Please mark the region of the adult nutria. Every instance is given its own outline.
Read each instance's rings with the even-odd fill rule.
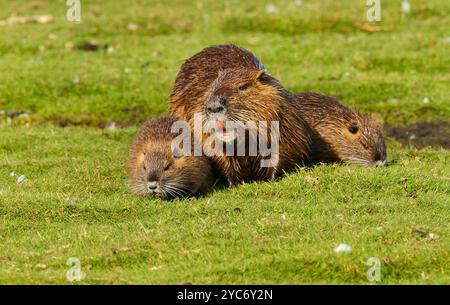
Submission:
[[[229,142],[225,138],[231,134],[224,127],[230,122],[234,122],[241,126],[249,121],[257,123],[266,122],[269,126],[273,122],[278,122],[279,126],[278,138],[274,144],[271,138],[274,134],[270,130],[266,132],[266,139],[270,147],[277,145],[279,150],[272,156],[275,161],[271,166],[262,166],[261,161],[266,158],[260,154],[252,155],[248,154],[249,140],[255,142],[254,131],[246,130],[244,145],[247,152],[243,155],[213,155],[213,159],[230,184],[247,181],[262,180],[272,180],[286,172],[294,170],[304,162],[309,154],[309,127],[300,115],[300,107],[295,96],[282,87],[279,81],[270,75],[264,68],[263,64],[250,52],[234,45],[210,46],[186,61],[182,66],[177,78],[170,100],[170,113],[185,119],[194,128],[194,114],[202,114],[205,121],[216,121],[216,131],[212,134],[224,142]],[[211,134],[200,131],[200,137],[195,130],[197,138],[203,139]],[[239,145],[240,139],[230,137],[234,145]],[[224,143],[224,150],[226,145],[231,143]],[[255,140],[260,143],[259,137]]]
[[[316,93],[298,93],[297,95],[300,104],[300,112],[310,126],[312,131],[311,140],[311,162],[337,162],[341,161],[366,166],[382,166],[386,165],[386,147],[383,135],[382,129],[378,123],[370,117],[353,110],[342,104],[335,98]]]
[[[170,113],[187,121],[191,120],[193,115],[192,108],[197,108],[205,103],[205,95],[209,85],[217,78],[220,72],[226,69],[241,68],[247,67],[262,70],[264,67],[260,60],[248,50],[232,44],[226,45],[219,45],[206,48],[185,61],[181,67],[176,78],[174,87],[170,96]]]
[[[210,188],[216,182],[216,177],[215,172],[210,160],[206,157],[202,156],[181,156],[180,152],[174,152],[171,145],[172,141],[178,134],[171,133],[171,127],[178,119],[171,116],[166,116],[146,122],[139,132],[132,146],[129,163],[129,180],[130,186],[135,194],[142,196],[152,195],[166,199],[170,199],[176,197],[187,197],[196,195]]]
[[[207,122],[215,122],[215,127],[212,134],[223,142],[228,143],[233,140],[235,145],[243,145],[247,148],[251,142],[258,142],[258,148],[262,140],[266,140],[271,149],[277,145],[277,150],[270,157],[275,161],[271,166],[265,167],[260,166],[263,158],[259,152],[256,156],[249,155],[247,150],[245,156],[228,155],[224,154],[212,157],[223,174],[231,184],[239,182],[257,180],[271,180],[296,169],[303,164],[310,152],[310,128],[301,116],[300,106],[295,95],[284,89],[278,80],[270,75],[267,71],[248,68],[240,69],[229,69],[222,72],[216,80],[212,83],[207,92],[207,101],[205,105],[192,111],[202,112]],[[244,143],[237,136],[234,130],[227,130],[230,122],[240,126],[249,122],[260,123],[265,121],[268,126],[275,122],[279,130],[264,129],[262,135],[256,136],[256,130],[245,129]],[[258,124],[257,132],[261,132],[262,125]],[[275,139],[271,137],[275,135]]]

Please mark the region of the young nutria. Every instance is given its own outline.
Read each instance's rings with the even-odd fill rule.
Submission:
[[[204,49],[184,62],[176,78],[175,84],[170,96],[170,113],[187,121],[191,120],[193,114],[192,110],[193,106],[204,105],[205,101],[205,95],[209,85],[218,77],[220,71],[227,69],[248,67],[260,70],[264,69],[263,65],[257,57],[247,50],[235,45],[229,44],[225,45],[212,46]]]
[[[259,154],[250,156],[247,149],[251,140],[251,132],[246,131],[245,138],[246,153],[241,156],[211,156],[230,184],[247,181],[260,180],[271,180],[287,172],[295,169],[304,162],[309,154],[309,130],[308,126],[301,116],[298,102],[296,97],[283,88],[279,81],[270,75],[264,68],[261,62],[250,52],[242,48],[232,45],[210,46],[186,61],[182,66],[177,78],[170,100],[170,113],[184,119],[194,126],[194,114],[202,114],[207,121],[215,121],[218,133],[212,133],[226,143],[225,137],[230,135],[224,128],[228,121],[243,125],[250,121],[258,123],[265,122],[269,125],[273,122],[279,122],[279,141],[272,143],[270,139],[272,135],[270,131],[265,135],[269,146],[279,144],[279,150],[275,155],[276,162],[272,166],[262,167],[261,162],[264,157]],[[211,134],[201,132],[200,137],[196,131],[197,138],[203,139]],[[233,143],[238,145],[239,139],[232,138]]]
[[[334,98],[316,93],[299,93],[297,96],[300,102],[300,112],[312,129],[312,133],[311,162],[335,162],[342,161],[367,166],[382,166],[386,165],[386,147],[382,130],[379,124],[369,116],[362,114],[347,107]]]
[[[172,141],[178,134],[171,133],[172,124],[179,120],[174,117],[166,116],[146,122],[138,134],[132,146],[129,164],[129,182],[134,194],[142,196],[152,195],[166,199],[170,199],[176,197],[187,197],[196,195],[208,189],[214,184],[216,179],[215,172],[210,160],[206,157],[201,156],[197,157],[193,156],[180,156],[180,152],[174,152],[171,145]]]

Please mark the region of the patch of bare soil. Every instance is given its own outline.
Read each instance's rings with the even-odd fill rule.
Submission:
[[[385,131],[387,136],[392,137],[404,145],[411,146],[419,149],[427,147],[441,147],[446,149],[450,149],[450,122],[446,121],[434,121],[430,122],[419,122],[404,126],[385,126]]]

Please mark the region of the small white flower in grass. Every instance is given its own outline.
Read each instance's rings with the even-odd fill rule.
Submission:
[[[16,118],[21,119],[26,119],[30,117],[31,116],[27,113],[23,113],[21,114]]]
[[[75,78],[74,76],[73,83],[75,84],[79,84],[80,83],[80,79],[77,75]]]
[[[411,7],[410,3],[407,0],[403,0],[402,5],[402,10],[404,13],[408,13],[411,11]]]
[[[17,180],[17,184],[19,185],[23,184],[26,180],[26,176],[25,175],[21,175]]]
[[[302,5],[302,0],[295,0],[295,5],[298,7]]]
[[[107,125],[106,130],[111,131],[109,132],[113,132],[117,131],[117,127],[116,122],[112,121],[114,122],[111,122],[111,123]]]
[[[348,244],[342,243],[340,244],[335,248],[334,247],[334,252],[337,253],[351,253],[352,251],[352,249]]]
[[[266,7],[266,11],[271,14],[273,13],[277,13],[278,12],[278,8],[273,4],[268,4]]]
[[[426,97],[423,98],[423,103],[429,103],[430,102],[430,98]]]
[[[450,37],[448,37],[443,40],[447,43],[450,43]]]
[[[16,173],[14,171],[9,174],[11,177],[17,176],[16,175]]]
[[[435,240],[439,239],[439,235],[438,235],[434,233],[428,233],[428,234],[427,238],[431,240]]]

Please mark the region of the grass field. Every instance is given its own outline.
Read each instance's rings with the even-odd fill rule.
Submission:
[[[381,261],[381,284],[450,284],[450,152],[436,144],[448,143],[450,136],[450,2],[445,0],[411,1],[411,12],[401,12],[401,1],[382,1],[382,22],[370,23],[366,20],[366,1],[304,1],[297,7],[294,1],[128,1],[82,1],[82,23],[67,22],[65,1],[10,1],[0,0],[0,21],[12,16],[52,15],[54,20],[46,24],[29,23],[0,26],[0,283],[44,284],[67,283],[68,257],[79,258],[84,277],[80,284],[185,283],[204,284],[237,283],[354,283],[367,284],[368,258],[375,257]],[[415,149],[415,140],[427,142],[431,135],[409,137],[401,143],[393,137],[387,138],[389,167],[369,169],[346,165],[324,165],[303,169],[274,183],[254,183],[214,191],[202,198],[169,202],[134,197],[127,186],[126,166],[129,148],[140,122],[167,112],[167,99],[182,61],[208,45],[230,42],[238,44],[252,50],[291,92],[315,91],[339,97],[344,103],[370,113],[392,128],[434,124],[430,132],[441,136],[429,147]],[[332,250],[341,243],[352,246],[352,253],[336,253]],[[274,4],[277,12],[267,12],[268,4]],[[23,183],[16,183],[22,174],[27,178]],[[86,52],[87,47],[99,49]]]

